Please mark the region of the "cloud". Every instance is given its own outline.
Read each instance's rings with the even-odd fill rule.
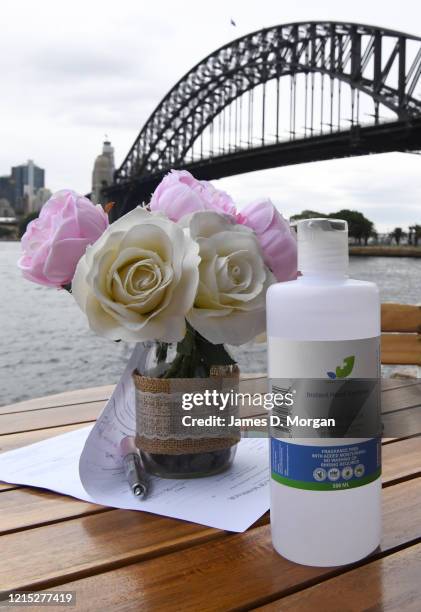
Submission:
[[[229,177],[218,181],[218,185],[233,195],[240,207],[249,202],[260,197],[270,197],[284,215],[288,217],[305,209],[312,209],[325,214],[345,208],[360,210],[374,221],[379,231],[387,231],[397,225],[406,225],[416,222],[421,223],[421,157],[402,153],[393,153],[299,165],[251,173],[234,177]]]
[[[53,54],[51,48],[45,48],[32,55],[31,60],[27,67],[28,74],[36,75],[37,79],[41,78],[46,80],[55,79],[68,82],[74,80],[80,81],[94,78],[95,81],[117,76],[122,79],[135,74],[135,64],[129,61],[121,62],[122,58],[111,49],[107,48],[101,49],[85,44],[81,47],[73,48],[64,48],[55,49]]]
[[[30,0],[2,0],[3,29],[0,41],[0,69],[2,76],[2,121],[0,125],[0,174],[8,172],[11,166],[30,157],[45,168],[48,186],[55,190],[65,185],[83,192],[89,191],[93,164],[106,131],[115,145],[117,165],[122,161],[147,117],[179,78],[206,55],[232,39],[262,27],[287,22],[320,18],[320,11],[332,20],[376,22],[381,8],[382,24],[411,32],[419,21],[420,9],[411,1],[403,0],[396,5],[360,0],[344,5],[334,0],[322,0],[318,3],[307,0],[280,6],[279,0],[266,0],[264,12],[259,3],[246,3],[242,0],[231,0],[228,11],[226,2],[208,5],[191,0],[175,3],[169,0],[152,3],[127,0],[74,0],[69,4],[46,0],[37,4]],[[345,207],[364,210],[379,224],[397,224],[396,218],[411,219],[419,214],[421,193],[421,157],[399,155],[340,160],[253,173],[221,180],[220,184],[233,194],[240,205],[263,195],[270,196],[287,216],[309,207],[325,212]],[[237,23],[236,29],[230,25],[231,15]]]

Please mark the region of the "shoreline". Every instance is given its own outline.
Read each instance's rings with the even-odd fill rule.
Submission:
[[[385,257],[410,257],[421,258],[421,246],[416,246],[374,245],[362,246],[358,245],[349,245],[349,256],[362,256]],[[14,239],[0,238],[0,243],[15,243],[19,244],[20,240]]]
[[[421,247],[409,246],[398,246],[380,245],[374,246],[349,246],[349,256],[364,256],[387,257],[421,257]]]

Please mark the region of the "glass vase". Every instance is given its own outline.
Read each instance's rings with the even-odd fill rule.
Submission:
[[[165,478],[194,478],[208,476],[221,472],[229,468],[233,461],[239,436],[239,429],[216,435],[197,432],[195,437],[190,438],[184,429],[179,436],[173,428],[176,416],[182,413],[181,398],[186,393],[197,393],[205,390],[232,391],[238,389],[239,371],[236,363],[223,345],[213,345],[189,327],[186,336],[182,342],[169,344],[155,341],[144,343],[142,362],[133,374],[136,390],[136,443],[139,449],[145,469],[150,473]]]

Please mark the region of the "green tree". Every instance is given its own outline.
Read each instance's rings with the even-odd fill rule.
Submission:
[[[364,225],[362,236],[362,237],[366,246],[370,237],[377,239],[378,235],[376,230],[374,228],[374,224],[370,220],[366,219],[365,218]]]
[[[406,234],[402,229],[401,227],[397,227],[390,233],[390,237],[395,240],[396,244],[399,246],[401,239],[406,236]]]
[[[375,234],[374,226],[373,222],[366,218],[361,212],[353,210],[343,209],[335,213],[328,215],[332,218],[342,219],[348,222],[349,237],[356,239],[360,245],[363,240],[366,245],[369,238]]]
[[[361,212],[353,210],[343,209],[335,213],[325,214],[310,210],[305,210],[298,214],[291,216],[292,221],[313,218],[328,218],[341,219],[347,221],[348,225],[349,237],[356,239],[360,245],[363,240],[366,245],[370,237],[377,237],[373,222],[366,218]]]
[[[23,236],[30,221],[34,220],[34,219],[38,218],[39,213],[37,212],[33,212],[28,214],[20,220],[19,225],[19,239]]]
[[[409,235],[408,233],[409,238],[409,242],[410,244],[414,243],[414,246],[418,246],[418,243],[421,238],[421,225],[417,224],[414,225],[409,227]]]
[[[299,220],[313,218],[325,218],[327,214],[325,214],[310,210],[305,210],[300,213],[292,216],[290,220]]]
[[[378,233],[374,228],[371,232],[370,237],[371,237],[376,241],[378,241]]]

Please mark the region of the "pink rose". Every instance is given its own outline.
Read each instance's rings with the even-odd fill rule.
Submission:
[[[103,233],[108,226],[108,218],[100,205],[95,206],[90,200],[70,190],[61,190],[53,195],[42,207],[39,217],[28,224],[26,231],[21,240],[23,254],[18,263],[25,278],[40,284],[53,287],[61,287],[71,282],[78,262],[84,253],[88,245],[93,244]]]
[[[173,170],[165,176],[153,193],[150,204],[151,211],[159,211],[163,213],[170,219],[176,222],[184,216],[194,212],[208,210],[213,210],[234,216],[236,213],[236,208],[230,196],[224,192],[215,188],[212,184],[206,181],[198,181],[187,171]]]
[[[274,274],[278,281],[286,281],[295,279],[297,275],[297,249],[296,240],[291,232],[289,224],[276,209],[272,202],[268,199],[262,199],[249,204],[237,215],[237,222],[245,225],[251,228],[256,234],[263,252],[265,262]]]

